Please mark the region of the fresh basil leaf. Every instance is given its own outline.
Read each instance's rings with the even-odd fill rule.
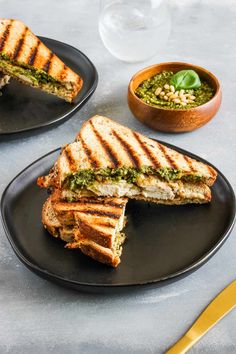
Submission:
[[[199,77],[197,73],[193,70],[182,70],[173,75],[170,81],[170,84],[174,86],[176,90],[179,89],[195,89],[200,87],[201,86],[201,82]]]

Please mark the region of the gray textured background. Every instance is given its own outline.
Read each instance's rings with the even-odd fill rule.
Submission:
[[[49,131],[33,136],[14,138],[0,142],[0,164],[1,168],[0,193],[14,176],[35,159],[66,142],[72,141],[82,122],[96,113],[107,115],[141,132],[175,144],[200,155],[213,163],[224,173],[235,188],[236,182],[236,147],[235,143],[236,129],[236,73],[236,50],[235,45],[236,23],[236,1],[171,0],[173,24],[171,36],[166,48],[149,62],[142,64],[126,64],[118,61],[110,55],[102,45],[97,28],[99,4],[98,0],[39,0],[35,1],[29,0],[0,0],[1,16],[21,19],[38,34],[64,41],[77,47],[90,57],[97,67],[100,79],[97,90],[92,98],[81,111],[64,124]],[[161,353],[182,335],[201,311],[217,293],[235,278],[236,266],[236,250],[235,229],[224,246],[209,262],[196,272],[183,280],[159,289],[140,291],[127,295],[108,296],[81,294],[57,286],[39,278],[24,267],[15,256],[0,225],[0,353],[36,354],[49,353],[105,353],[109,354],[128,353]],[[169,60],[180,60],[199,64],[214,72],[221,80],[223,91],[223,102],[219,113],[208,125],[193,133],[175,135],[155,133],[142,125],[133,118],[127,107],[126,98],[127,84],[133,73],[145,66],[157,62]],[[236,353],[236,312],[231,312],[192,349],[191,353]]]

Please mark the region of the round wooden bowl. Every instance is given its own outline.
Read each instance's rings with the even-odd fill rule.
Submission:
[[[220,85],[218,79],[209,71],[201,67],[191,64],[179,62],[168,62],[164,63],[156,64],[143,69],[134,75],[131,80],[128,87],[128,104],[130,109],[136,118],[148,126],[156,130],[166,132],[186,132],[194,130],[204,125],[213,118],[213,117],[217,112],[221,104],[222,96]],[[215,94],[210,101],[200,106],[189,109],[175,109],[161,108],[149,105],[136,96],[135,91],[140,84],[145,80],[163,71],[169,71],[176,72],[185,69],[192,69],[196,71],[201,79],[208,82],[212,86],[215,91]]]

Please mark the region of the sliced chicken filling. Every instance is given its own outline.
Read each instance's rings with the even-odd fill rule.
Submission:
[[[147,176],[142,175],[137,178],[136,184],[131,184],[123,180],[118,183],[115,183],[111,181],[107,181],[102,183],[96,181],[92,185],[87,187],[88,190],[99,196],[117,196],[121,197],[125,196],[129,197],[142,196],[146,198],[151,198],[163,200],[173,200],[179,197],[187,199],[205,199],[206,193],[209,193],[209,187],[202,183],[194,183],[178,181],[174,182],[166,182],[152,176],[147,177]]]

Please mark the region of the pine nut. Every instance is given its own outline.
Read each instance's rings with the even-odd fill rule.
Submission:
[[[170,85],[170,89],[172,93],[173,92],[174,94],[175,90],[175,89],[173,85]]]
[[[165,94],[164,90],[163,92],[162,90],[159,95],[162,96],[166,95]]]
[[[182,88],[179,93],[179,95],[183,95],[185,92],[184,88],[183,90]]]
[[[191,100],[195,100],[197,98],[193,95],[189,95],[191,96],[189,97]]]
[[[183,95],[181,99],[182,99],[183,103],[184,102],[187,100],[187,96],[185,95]]]
[[[160,87],[158,87],[155,92],[156,97],[157,96],[162,92],[162,88]]]
[[[178,104],[181,102],[180,99],[176,98],[177,99],[173,99],[174,104],[175,103],[179,103]]]
[[[175,93],[170,96],[169,97],[171,100],[177,98],[178,97]]]
[[[168,97],[166,95],[162,98],[167,101],[168,99]]]
[[[167,84],[165,84],[164,87],[166,90],[169,90],[170,86]]]

